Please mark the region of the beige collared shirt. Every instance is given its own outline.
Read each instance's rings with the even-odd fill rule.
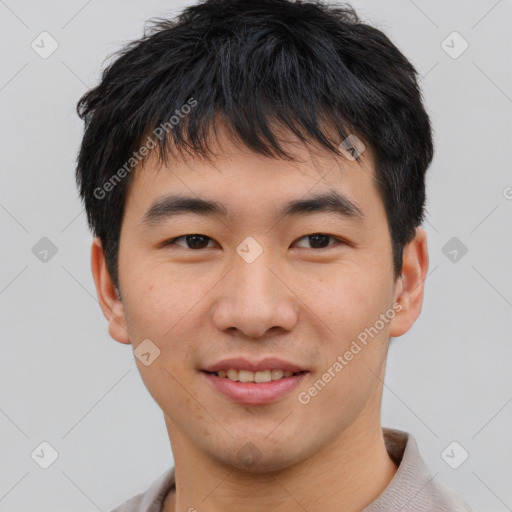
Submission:
[[[365,512],[472,512],[467,504],[455,493],[441,484],[434,481],[419,452],[414,438],[408,433],[393,429],[383,428],[383,433],[387,451],[398,467],[396,474],[383,492],[362,511]],[[162,512],[163,503],[167,494],[175,486],[174,475],[174,467],[164,473],[144,492],[132,498],[111,512]]]

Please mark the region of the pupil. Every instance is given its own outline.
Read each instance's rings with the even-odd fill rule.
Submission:
[[[208,237],[203,236],[199,235],[188,235],[187,238],[187,242],[191,248],[202,248],[204,247],[208,244],[207,239]],[[206,243],[203,242],[206,240]]]
[[[318,245],[322,246],[320,248],[326,247],[329,244],[327,243],[322,244],[320,241],[320,244],[315,243],[315,239],[317,242],[319,238],[325,242],[328,242],[328,238],[330,238],[326,235],[319,234],[317,235],[313,235],[309,236],[310,242],[313,248],[319,248]]]

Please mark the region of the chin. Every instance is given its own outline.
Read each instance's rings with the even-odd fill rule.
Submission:
[[[225,452],[220,455],[215,453],[214,457],[220,464],[231,470],[235,469],[237,472],[244,473],[251,475],[261,475],[275,473],[285,470],[308,458],[308,454],[302,452],[298,453],[292,452],[290,446],[286,447],[284,452],[278,451],[275,446],[266,446],[260,449],[253,442],[247,441],[237,452],[230,452],[227,458]]]
[[[246,473],[250,475],[268,475],[274,473],[278,473],[289,468],[295,464],[289,460],[278,460],[273,458],[266,460],[262,460],[252,463],[246,463],[236,459],[231,466],[233,468],[242,473]]]

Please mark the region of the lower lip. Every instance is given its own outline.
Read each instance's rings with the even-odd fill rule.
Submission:
[[[216,376],[218,375],[202,372],[217,390],[233,401],[239,403],[255,405],[272,403],[278,400],[297,387],[306,376],[308,372],[298,374],[277,380],[264,383],[245,382],[233,381],[227,378]]]

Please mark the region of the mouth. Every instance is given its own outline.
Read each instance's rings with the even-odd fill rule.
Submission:
[[[257,405],[274,403],[284,398],[307,377],[310,371],[289,361],[274,357],[267,357],[258,361],[248,357],[237,357],[222,360],[201,369],[201,374],[205,377],[208,384],[214,391],[230,401],[241,404]]]
[[[279,369],[274,369],[255,371],[236,369],[231,368],[226,370],[210,371],[204,371],[204,373],[224,379],[227,379],[234,382],[249,383],[265,383],[277,381],[306,373],[308,372],[304,370],[295,372]]]
[[[306,370],[296,371],[277,369],[262,370],[258,371],[242,370],[231,368],[227,370],[205,371],[200,372],[206,379],[207,383],[214,392],[233,403],[247,405],[262,405],[275,403],[287,397],[305,379],[310,372]]]

